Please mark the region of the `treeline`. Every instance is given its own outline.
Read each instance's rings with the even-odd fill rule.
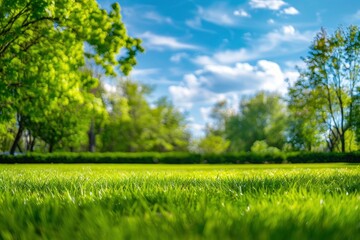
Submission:
[[[151,92],[151,87],[125,79],[120,79],[112,91],[106,91],[101,83],[91,91],[99,102],[96,109],[92,108],[88,109],[80,105],[71,105],[61,106],[48,117],[40,118],[33,122],[31,113],[24,115],[17,114],[17,119],[1,123],[0,149],[5,152],[12,148],[19,152],[51,152],[55,151],[76,152],[88,151],[93,152],[164,152],[176,151],[181,152],[187,151],[190,140],[190,134],[186,127],[185,117],[176,109],[168,99],[160,98],[151,106],[146,98]],[[21,130],[21,138],[17,138]]]
[[[205,138],[200,141],[199,145],[202,152],[236,152],[243,151],[266,152],[291,151],[312,151],[345,152],[358,151],[360,139],[360,34],[358,26],[351,26],[347,28],[339,28],[333,34],[329,34],[323,29],[317,34],[310,48],[308,55],[303,58],[305,67],[299,69],[300,76],[295,83],[289,83],[288,94],[282,97],[275,93],[260,92],[253,96],[244,98],[240,103],[238,109],[229,109],[225,101],[219,102],[213,107],[211,115],[213,122],[208,125]]]
[[[147,99],[151,91],[150,87],[118,77],[115,91],[106,91],[104,83],[109,77],[113,78],[120,74],[127,75],[136,63],[136,55],[144,50],[141,45],[141,40],[128,35],[120,13],[120,6],[114,3],[109,10],[102,9],[95,0],[50,0],[24,1],[2,0],[0,4],[0,152],[48,152],[61,151],[80,152],[84,151],[97,152],[181,152],[192,151],[203,153],[239,152],[246,151],[274,153],[280,151],[358,151],[360,136],[360,35],[358,27],[340,28],[331,35],[322,29],[316,36],[304,60],[305,68],[299,68],[300,78],[294,83],[289,83],[288,95],[284,97],[273,93],[262,92],[242,98],[238,109],[230,109],[225,101],[215,104],[212,113],[213,121],[208,124],[205,137],[199,140],[191,140],[184,116],[165,97],[151,104]]]

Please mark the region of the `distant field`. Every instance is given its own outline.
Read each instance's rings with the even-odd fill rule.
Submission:
[[[353,164],[249,165],[142,165],[78,164],[18,165],[0,165],[0,239],[170,239],[360,239],[360,165]]]

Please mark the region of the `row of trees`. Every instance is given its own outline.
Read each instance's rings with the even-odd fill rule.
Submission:
[[[317,35],[310,48],[308,55],[303,59],[305,67],[299,70],[300,76],[295,83],[289,83],[288,96],[281,98],[278,94],[261,92],[252,97],[242,99],[238,111],[230,111],[226,106],[226,102],[219,102],[213,108],[212,112],[213,124],[208,126],[206,136],[200,143],[204,152],[214,149],[208,139],[215,139],[222,147],[217,146],[217,151],[239,151],[262,150],[273,151],[277,149],[286,150],[327,151],[338,151],[342,152],[359,150],[360,134],[360,36],[359,27],[351,26],[347,28],[340,28],[330,36],[323,28]]]
[[[122,78],[116,85],[116,91],[107,91],[100,85],[92,91],[99,103],[97,105],[99,109],[88,110],[81,105],[74,105],[70,103],[65,106],[57,106],[60,110],[42,118],[35,122],[28,119],[16,119],[0,124],[0,151],[7,151],[17,141],[15,150],[20,152],[29,151],[73,151],[128,152],[151,151],[161,152],[172,151],[187,151],[190,140],[190,135],[187,129],[184,115],[177,111],[169,100],[165,98],[159,98],[152,107],[146,99],[152,90],[149,86],[144,85]],[[20,121],[23,121],[23,128],[21,138],[16,140]]]
[[[152,107],[146,99],[151,90],[149,87],[126,80],[119,80],[115,93],[107,93],[102,86],[104,78],[113,77],[120,73],[127,75],[136,63],[136,54],[143,51],[140,39],[133,38],[128,35],[120,14],[120,6],[115,2],[109,11],[100,8],[96,0],[35,0],[2,0],[0,4],[0,152],[9,151],[12,155],[17,151],[97,151],[185,151],[189,142],[189,134],[185,128],[184,116],[178,112],[168,100],[164,98],[157,101]]]
[[[149,87],[126,80],[119,80],[116,92],[105,92],[101,78],[122,74],[127,75],[136,63],[136,54],[143,51],[140,40],[128,35],[120,14],[120,6],[114,3],[109,11],[100,8],[96,0],[1,0],[0,5],[0,151],[8,151],[12,154],[18,151],[123,151],[187,151],[190,144],[190,138],[183,115],[164,97],[152,105],[146,100],[151,91]],[[319,32],[310,48],[308,56],[303,59],[306,67],[299,70],[300,76],[296,82],[290,84],[288,95],[285,99],[274,93],[261,92],[254,96],[243,98],[237,111],[228,110],[225,102],[220,102],[214,106],[212,114],[214,122],[208,127],[205,138],[197,142],[197,150],[203,152],[252,151],[307,150],[350,151],[359,149],[356,143],[360,136],[360,100],[359,96],[360,68],[360,34],[358,27],[339,28],[332,36],[324,30]],[[93,65],[101,69],[102,74],[96,74]]]

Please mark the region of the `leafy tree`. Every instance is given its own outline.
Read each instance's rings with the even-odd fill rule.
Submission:
[[[128,80],[122,80],[117,88],[117,92],[109,96],[108,105],[110,109],[109,116],[109,121],[105,126],[102,132],[102,151],[117,151],[128,152],[151,151],[183,151],[187,150],[189,139],[189,134],[186,129],[183,115],[179,113],[167,99],[160,99],[153,108],[145,98],[151,93],[151,88]]]
[[[98,138],[102,128],[106,122],[108,116],[107,112],[104,107],[105,107],[106,90],[105,90],[103,81],[104,81],[106,75],[105,74],[104,69],[97,65],[92,61],[88,61],[84,69],[83,70],[84,74],[87,74],[98,80],[98,85],[92,87],[89,91],[93,96],[96,101],[96,107],[90,109],[90,113],[89,120],[90,118],[89,128],[87,132],[88,140],[87,150],[90,152],[95,152],[96,148],[97,138]]]
[[[230,141],[224,139],[223,137],[211,134],[209,134],[204,137],[205,138],[200,139],[198,143],[197,144],[197,150],[201,153],[208,153],[219,154],[225,152],[228,148],[230,144]]]
[[[0,121],[0,152],[4,152],[9,150],[10,147],[13,140],[13,139],[16,123],[14,118],[12,121],[5,122],[1,123]]]
[[[317,114],[316,105],[322,105],[321,99],[317,97],[318,92],[314,91],[309,91],[308,89],[304,89],[302,82],[298,81],[289,90],[289,97],[288,101],[289,117],[288,128],[287,130],[288,140],[293,150],[297,150],[316,151],[322,150],[322,132],[326,131],[326,125],[322,123],[322,115]]]
[[[326,129],[322,131],[323,137],[327,139],[327,144],[330,151],[336,150],[336,146],[340,143],[340,152],[346,152],[346,136],[347,132],[354,128],[357,119],[356,108],[359,104],[357,99],[360,80],[360,33],[357,26],[351,26],[347,28],[338,28],[331,36],[323,29],[317,34],[314,41],[310,47],[309,54],[303,59],[306,67],[300,70],[300,77],[290,91],[295,88],[297,92],[304,92],[304,102],[313,109],[314,119],[320,127],[317,129]],[[293,107],[301,111],[304,104],[298,104],[294,103]]]
[[[206,131],[207,131],[206,135],[224,136],[225,134],[225,129],[226,123],[231,115],[233,114],[229,108],[226,100],[220,100],[213,106],[211,110],[210,117],[212,119],[212,123],[208,123],[206,127]]]
[[[260,141],[255,141],[251,148],[251,152],[257,153],[268,154],[274,154],[282,152],[277,148],[275,147],[269,147],[266,141],[262,140]]]
[[[190,139],[190,134],[187,130],[184,115],[178,111],[168,99],[163,97],[158,100],[154,109],[152,108],[153,116],[156,120],[156,131],[157,136],[154,145],[153,150],[160,152],[173,151],[187,151]]]
[[[269,146],[281,149],[285,142],[285,132],[287,124],[286,108],[279,95],[275,93],[260,92],[255,95],[256,96],[245,98],[241,101],[238,114],[231,116],[226,123],[226,131],[225,129],[226,139],[230,140],[230,151],[250,151],[253,144],[257,141],[264,140]]]
[[[22,133],[26,129],[23,119],[32,119],[26,123],[46,122],[44,111],[53,113],[64,110],[61,106],[65,106],[68,102],[77,103],[73,105],[93,108],[92,104],[83,104],[89,99],[88,94],[84,90],[95,84],[96,80],[85,76],[78,70],[85,64],[85,58],[91,59],[104,68],[107,74],[115,74],[114,67],[118,66],[123,73],[127,74],[135,63],[135,53],[143,50],[140,45],[140,40],[129,37],[121,18],[119,4],[112,4],[112,10],[108,12],[100,8],[95,0],[82,0],[78,1],[64,0],[55,1],[45,0],[32,1],[28,0],[2,0],[0,4],[0,119],[6,120],[11,118],[16,114],[19,120],[17,133],[10,152],[14,152]],[[116,59],[121,49],[126,49],[120,58]],[[90,103],[94,102],[90,98]]]

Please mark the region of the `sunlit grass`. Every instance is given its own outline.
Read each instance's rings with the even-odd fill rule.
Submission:
[[[269,165],[86,165],[48,164],[50,165],[0,165],[0,239],[184,239],[358,239],[360,235],[360,166],[347,164]]]

